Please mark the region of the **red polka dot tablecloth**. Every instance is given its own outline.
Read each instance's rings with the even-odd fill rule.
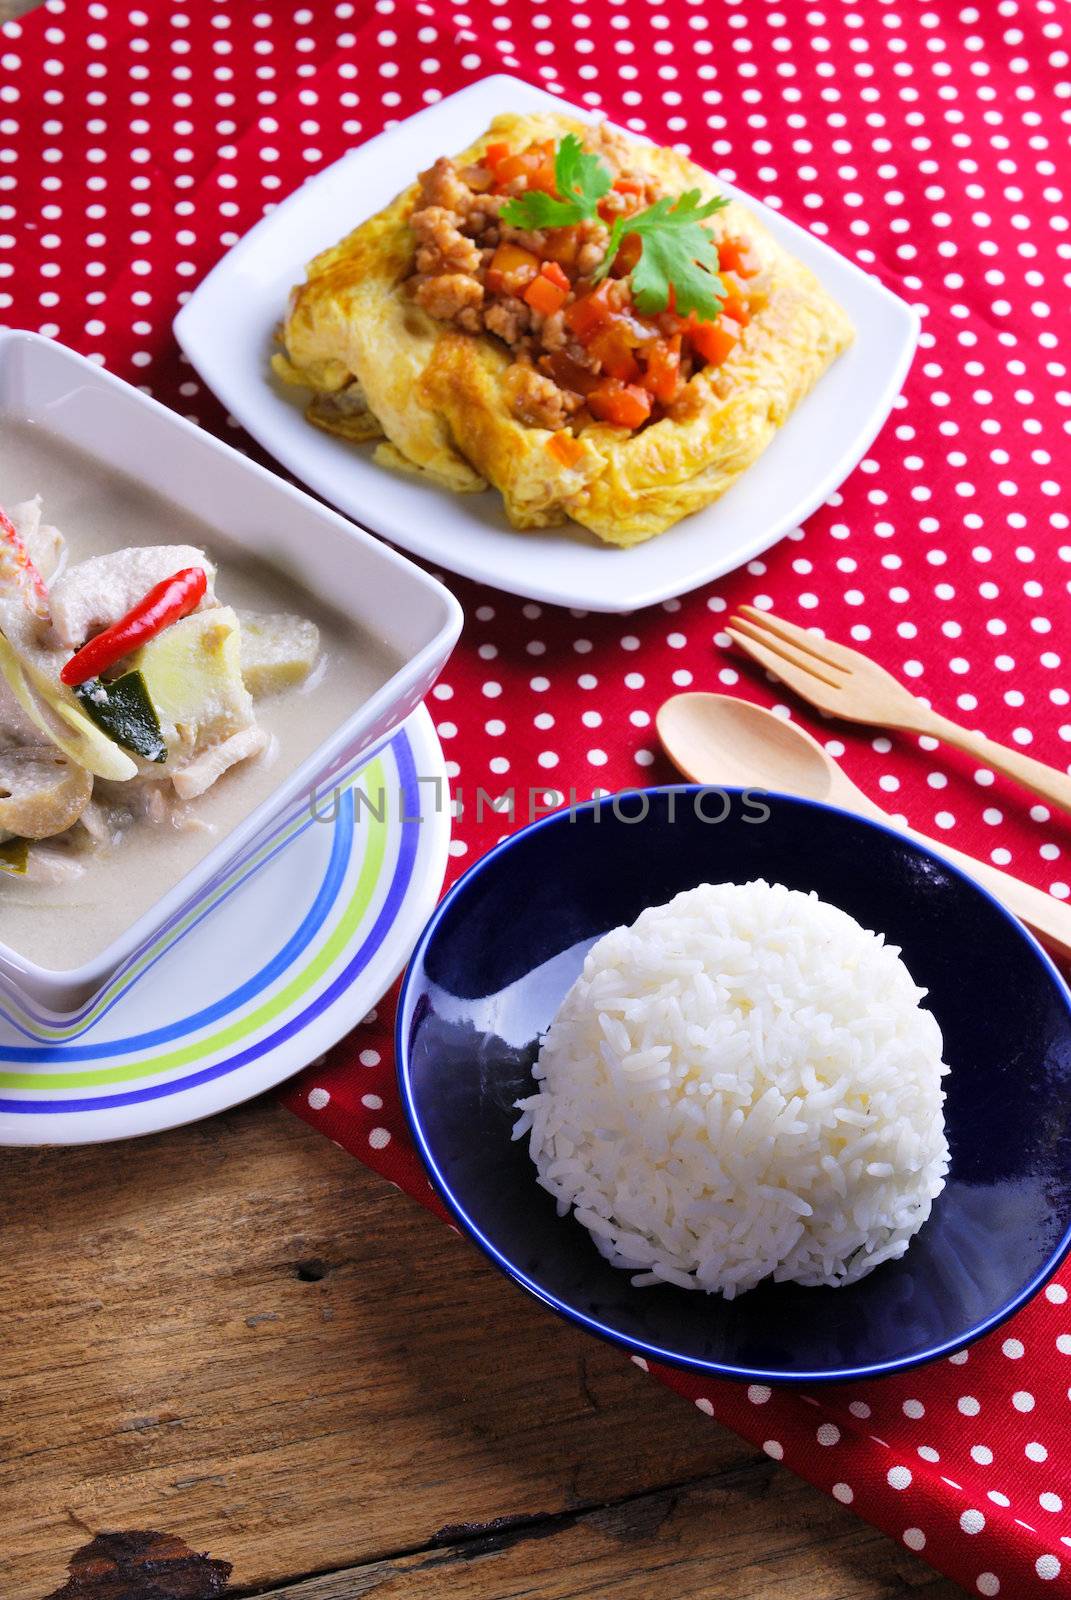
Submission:
[[[710,587],[624,619],[558,611],[456,581],[469,620],[463,641],[430,702],[463,809],[455,827],[452,870],[461,870],[550,790],[568,797],[672,778],[652,735],[656,707],[678,687],[713,687],[769,704],[807,725],[867,791],[915,824],[1066,899],[1071,891],[1069,824],[993,774],[928,739],[882,737],[816,719],[732,653],[723,623],[738,602],[767,606],[861,644],[943,710],[1062,767],[1071,759],[1071,694],[1065,657],[1071,544],[1058,478],[1071,408],[1067,368],[1069,83],[1065,1],[778,0],[385,0],[299,6],[268,0],[169,0],[131,8],[113,0],[49,0],[30,17],[0,29],[0,320],[57,336],[238,445],[249,446],[177,352],[170,322],[189,289],[264,210],[353,144],[474,79],[504,68],[680,148],[813,229],[920,309],[923,339],[904,393],[870,454],[822,510],[763,559]],[[1015,1321],[952,1360],[888,1381],[804,1394],[657,1376],[980,1596],[1071,1595],[1071,1317],[1067,1269]],[[390,1001],[288,1093],[289,1104],[358,1156],[435,1207],[405,1131],[393,1077]],[[478,787],[503,798],[498,812],[472,805]],[[358,193],[339,233],[362,215]]]

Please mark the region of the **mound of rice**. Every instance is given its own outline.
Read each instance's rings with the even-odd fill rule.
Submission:
[[[844,1285],[904,1253],[942,1188],[949,1163],[943,1116],[941,1033],[896,949],[818,896],[759,882],[700,886],[608,933],[594,945],[546,1036],[534,1071],[539,1091],[520,1103],[514,1138],[528,1135],[539,1182],[588,1229],[602,1254],[642,1286],[666,1282],[733,1298],[768,1277],[811,1285]]]

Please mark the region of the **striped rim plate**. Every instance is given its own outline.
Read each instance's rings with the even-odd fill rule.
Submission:
[[[287,840],[259,863],[246,863],[221,887],[209,912],[197,916],[155,958],[132,969],[84,1013],[64,1024],[47,1023],[0,997],[0,1145],[75,1144],[136,1136],[192,1121],[243,1101],[289,1077],[343,1036],[379,999],[404,965],[435,902],[444,877],[450,829],[448,787],[442,753],[428,712],[422,706],[346,787],[297,820]]]

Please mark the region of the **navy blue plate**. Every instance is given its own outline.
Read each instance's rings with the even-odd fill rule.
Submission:
[[[765,821],[754,795],[683,787],[639,792],[549,816],[514,835],[478,862],[442,901],[422,937],[406,975],[397,1023],[401,1091],[418,1145],[436,1186],[462,1226],[505,1272],[566,1318],[647,1358],[732,1378],[771,1381],[846,1379],[892,1372],[955,1350],[1010,1315],[1052,1274],[1071,1242],[1071,996],[1052,963],[1016,921],[965,875],[892,830],[819,804],[771,794]],[[585,1230],[538,1186],[525,1141],[510,1142],[514,1101],[529,1092],[537,1044],[597,936],[699,882],[745,881],[758,876],[821,895],[900,947],[944,1034],[951,1173],[927,1223],[903,1257],[842,1290],[765,1284],[733,1301],[673,1288],[637,1288],[599,1255]]]

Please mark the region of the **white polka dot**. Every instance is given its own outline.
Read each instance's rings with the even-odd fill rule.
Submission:
[[[748,1387],[747,1396],[750,1402],[754,1404],[759,1405],[767,1403],[771,1397],[772,1391],[769,1386],[753,1384]]]
[[[912,1472],[905,1466],[900,1465],[890,1468],[887,1474],[887,1481],[890,1487],[896,1490],[904,1490],[909,1487],[912,1481]]]
[[[926,1537],[923,1531],[915,1526],[905,1529],[902,1536],[904,1544],[909,1548],[915,1551],[920,1551],[926,1546]]]
[[[1036,1462],[1044,1462],[1048,1457],[1048,1449],[1038,1441],[1030,1441],[1024,1447],[1024,1452],[1029,1459]]]
[[[779,1441],[771,1439],[764,1442],[762,1448],[767,1455],[776,1460],[781,1460],[784,1453],[782,1444]]]
[[[390,1132],[385,1128],[378,1126],[371,1130],[368,1136],[368,1141],[371,1148],[378,1150],[385,1148],[391,1140]]]
[[[980,1412],[981,1408],[980,1403],[975,1396],[965,1395],[959,1398],[957,1402],[957,1408],[962,1415],[969,1416],[975,1416]]]
[[[1024,1354],[1024,1345],[1018,1339],[1010,1338],[1005,1340],[1002,1346],[1003,1354],[1010,1359],[1020,1359]]]
[[[369,1048],[359,1052],[358,1060],[360,1064],[366,1067],[373,1067],[379,1064],[381,1060],[381,1055],[377,1050]]]
[[[849,1404],[849,1410],[852,1415],[860,1419],[864,1420],[870,1417],[871,1413],[871,1408],[867,1403],[859,1401],[854,1401]]]
[[[977,1464],[984,1465],[991,1465],[994,1458],[992,1450],[988,1446],[982,1445],[975,1445],[971,1447],[970,1453],[972,1458]]]
[[[1063,1508],[1063,1501],[1059,1496],[1052,1492],[1043,1492],[1039,1497],[1039,1503],[1042,1508],[1048,1512],[1053,1513],[1059,1513]]]
[[[708,1416],[713,1416],[714,1412],[713,1404],[709,1398],[700,1397],[695,1400],[696,1407],[702,1412]]]
[[[1035,1400],[1033,1395],[1027,1391],[1019,1390],[1012,1395],[1012,1403],[1016,1410],[1026,1413],[1033,1410],[1035,1405]]]
[[[976,1582],[976,1588],[981,1595],[988,1597],[994,1597],[1000,1594],[1000,1580],[992,1573],[987,1571],[978,1575]]]
[[[826,1447],[834,1445],[840,1441],[840,1430],[833,1423],[824,1423],[818,1428],[816,1436],[819,1444]]]
[[[902,1409],[905,1415],[912,1419],[917,1419],[922,1417],[925,1413],[925,1407],[923,1403],[916,1399],[908,1399],[903,1402]]]
[[[1051,1554],[1046,1554],[1039,1557],[1035,1563],[1035,1570],[1039,1578],[1045,1581],[1052,1581],[1060,1575],[1061,1569],[1061,1563],[1057,1557]]]
[[[330,1092],[321,1087],[314,1087],[308,1092],[307,1101],[309,1107],[315,1110],[323,1109],[330,1102]]]
[[[834,1498],[843,1504],[851,1504],[854,1499],[854,1492],[850,1485],[844,1482],[838,1482],[833,1485],[831,1492]]]
[[[984,1529],[986,1520],[984,1514],[978,1509],[967,1509],[960,1515],[959,1524],[963,1532],[973,1536]]]
[[[1047,1286],[1045,1292],[1046,1297],[1052,1304],[1062,1304],[1066,1302],[1068,1297],[1068,1291],[1061,1284],[1053,1283]]]

